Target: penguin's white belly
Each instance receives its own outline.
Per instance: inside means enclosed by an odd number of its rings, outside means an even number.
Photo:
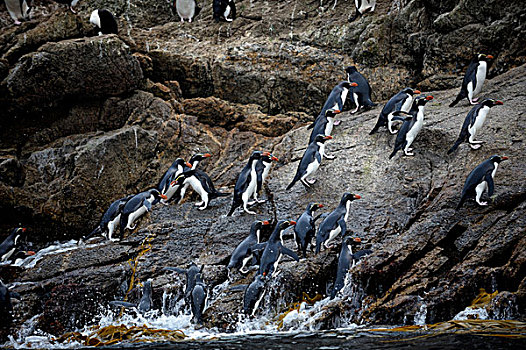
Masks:
[[[473,126],[469,128],[469,131],[470,135],[474,136],[481,130],[482,126],[484,123],[490,108],[488,107],[484,107],[479,110],[479,113],[474,122]]]
[[[113,220],[109,221],[107,226],[108,230],[108,239],[111,239],[114,231],[115,231],[115,228],[119,226],[121,217],[121,214],[118,214]]]
[[[346,99],[348,94],[348,89],[344,88],[342,91],[341,96],[342,106],[339,106],[338,110],[342,111],[345,104]]]
[[[187,180],[190,185],[200,196],[202,200],[206,200],[204,199],[208,197],[208,194],[204,188],[201,183],[195,176],[192,176],[187,179]]]
[[[16,249],[14,246],[12,249],[7,252],[1,257],[1,261],[3,262],[6,261],[12,256]]]
[[[408,141],[408,146],[412,143],[418,134],[421,130],[423,126],[423,116],[421,120],[419,117],[413,126],[408,132],[406,136],[406,140]]]
[[[176,3],[176,9],[180,17],[186,19],[190,19],[194,16],[195,10],[195,4],[194,0],[177,0]]]
[[[265,167],[263,171],[262,178],[262,182],[263,184],[268,176],[270,170],[271,164],[270,164],[266,166]]]
[[[327,123],[324,131],[324,135],[329,136],[331,135],[333,129],[334,123],[334,118],[330,117],[327,118]]]
[[[357,107],[359,107],[359,103],[358,94],[354,93],[353,94],[353,99],[356,106]]]
[[[280,261],[282,257],[282,254],[279,254],[274,264],[274,269],[273,273],[276,273],[277,271],[278,266]]]
[[[8,11],[13,20],[19,20],[24,19],[24,10],[21,5],[21,3],[17,0],[5,0],[5,4]]]
[[[357,0],[355,0],[355,5],[359,12],[362,14],[366,11],[370,9],[372,10],[370,11],[374,11],[375,4],[376,2],[375,0],[371,1],[363,0],[361,3],[360,7],[358,9],[358,5],[359,1]]]
[[[477,195],[477,199],[480,199],[480,197],[482,194],[487,188],[487,183],[486,181],[482,181],[481,183],[476,186],[475,190]]]
[[[330,242],[339,235],[341,231],[341,227],[339,225],[338,227],[330,231],[329,236],[329,237],[325,243],[325,245],[328,245],[329,243]]]
[[[138,209],[130,214],[128,220],[127,228],[130,229],[133,224],[140,216],[144,215],[147,211],[147,210],[146,206],[143,205]]]
[[[227,6],[224,13],[224,17],[227,21],[231,21],[233,19],[229,19],[228,16],[230,15],[231,11],[231,7],[229,6]]]
[[[165,200],[160,200],[164,203],[168,201],[168,200],[172,198],[172,197],[175,193],[179,186],[180,185],[171,186],[170,184],[169,186],[165,193],[162,193],[168,198]]]
[[[476,78],[476,83],[473,95],[474,96],[480,93],[482,89],[482,87],[486,77],[487,67],[487,63],[483,61],[480,61],[477,69]]]
[[[472,99],[474,95],[473,86],[473,82],[469,82],[467,85],[468,98],[471,104],[472,100]]]
[[[412,97],[408,95],[408,96],[404,102],[400,110],[405,112],[409,112],[410,109],[412,104]]]
[[[253,317],[255,313],[259,307],[261,302],[262,301],[265,294],[265,289],[261,294],[261,295],[256,302],[254,306],[254,308],[251,314]]]
[[[316,158],[314,161],[307,166],[306,173],[303,177],[303,178],[307,177],[313,173],[318,169],[320,164]]]
[[[255,191],[257,187],[257,181],[255,171],[254,174],[252,174],[250,182],[246,190],[242,195],[242,198],[244,202],[247,202],[248,201],[248,197],[249,199]]]

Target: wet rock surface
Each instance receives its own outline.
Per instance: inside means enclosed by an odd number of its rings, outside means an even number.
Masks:
[[[524,6],[514,1],[492,7],[475,1],[447,2],[379,2],[376,12],[349,24],[346,16],[354,11],[347,2],[339,1],[334,9],[303,1],[287,1],[273,4],[271,16],[265,1],[239,1],[240,17],[230,24],[212,22],[210,9],[204,9],[193,24],[179,24],[166,3],[149,6],[143,17],[137,14],[143,3],[111,3],[121,27],[120,36],[83,37],[93,30],[88,22],[91,4],[79,4],[79,17],[44,1],[32,20],[17,27],[0,24],[0,227],[3,233],[20,224],[27,226],[36,249],[58,240],[77,238],[90,233],[111,201],[153,187],[175,158],[209,151],[213,156],[200,164],[221,191],[232,192],[237,175],[253,150],[270,150],[280,161],[274,164],[261,196],[268,202],[255,206],[256,217],[238,211],[228,218],[232,197],[214,199],[205,211],[195,210],[193,193],[181,205],[157,206],[121,242],[81,245],[76,249],[46,256],[28,269],[0,264],[0,278],[23,296],[15,308],[14,330],[33,315],[40,315],[38,326],[54,335],[77,328],[79,323],[90,322],[99,309],[117,296],[120,284],[130,278],[129,260],[137,259],[136,278],[140,281],[153,280],[155,308],[161,308],[163,290],[179,291],[185,279],[161,269],[165,266],[187,267],[192,261],[204,266],[204,281],[219,294],[205,312],[205,326],[232,330],[242,306],[242,292],[230,292],[222,286],[229,277],[226,269],[231,251],[247,234],[253,220],[297,219],[309,202],[322,202],[328,212],[334,208],[345,190],[360,194],[363,199],[352,203],[347,227],[374,252],[352,270],[353,292],[328,304],[316,319],[318,328],[333,328],[342,317],[356,323],[410,324],[426,305],[425,323],[447,320],[468,306],[480,288],[499,292],[490,309],[495,317],[523,319],[526,302],[525,249],[526,186],[524,180],[525,73]],[[311,133],[306,127],[318,112],[333,86],[344,78],[344,67],[355,63],[371,83],[376,101],[384,100],[405,85],[413,85],[436,98],[427,105],[425,125],[414,144],[416,157],[397,156],[388,160],[395,139],[384,130],[369,136],[382,105],[361,114],[341,113],[328,149],[337,159],[322,161],[313,190],[307,191],[299,184],[286,192]],[[475,152],[465,143],[452,155],[446,155],[470,107],[464,101],[452,109],[446,106],[454,99],[470,56],[480,51],[497,56],[481,94],[505,101],[491,110],[479,138],[486,142]],[[335,276],[338,247],[297,262],[285,261],[280,264],[281,273],[272,280],[273,292],[266,299],[267,309],[277,312],[290,303],[301,299],[302,293],[325,295]],[[455,212],[464,180],[473,167],[494,154],[510,156],[497,170],[494,198],[489,207],[478,207],[471,201]],[[233,275],[230,285],[249,284],[254,272],[247,276]],[[288,239],[285,246],[295,250],[295,244]]]

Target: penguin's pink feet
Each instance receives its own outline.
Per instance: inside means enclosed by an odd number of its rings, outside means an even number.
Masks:
[[[325,154],[324,157],[327,159],[331,160],[336,158],[336,156],[334,155]]]
[[[488,202],[476,202],[481,206],[487,206],[488,204]]]
[[[70,7],[71,12],[74,14],[78,13],[72,8],[74,7]]]
[[[341,120],[335,120],[333,124],[335,126],[337,126],[341,124]]]
[[[14,24],[17,25],[21,25],[21,22],[17,20],[15,20]]]
[[[476,103],[479,101],[479,98],[473,98],[472,101]]]

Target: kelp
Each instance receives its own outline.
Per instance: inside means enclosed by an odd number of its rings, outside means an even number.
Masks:
[[[61,343],[68,342],[77,342],[83,345],[96,347],[110,345],[122,342],[132,343],[147,342],[172,341],[180,341],[186,337],[184,333],[180,330],[171,330],[150,328],[145,325],[128,327],[124,325],[110,325],[104,327],[94,326],[88,335],[84,335],[79,332],[72,332],[66,333],[52,341]]]

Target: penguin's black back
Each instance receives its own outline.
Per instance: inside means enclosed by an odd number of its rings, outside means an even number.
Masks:
[[[116,20],[113,14],[109,11],[105,9],[98,10],[98,12],[101,26],[100,31],[104,34],[118,34],[118,25]]]

